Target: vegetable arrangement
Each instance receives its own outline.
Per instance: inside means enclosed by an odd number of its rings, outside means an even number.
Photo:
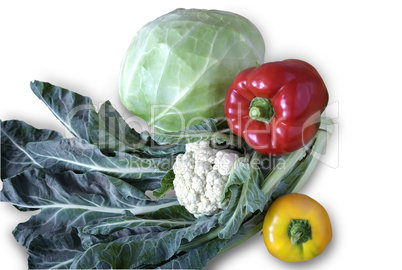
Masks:
[[[21,211],[40,211],[26,222],[18,225],[13,232],[17,241],[26,248],[29,255],[28,264],[30,269],[131,269],[144,268],[197,269],[205,267],[210,259],[238,245],[262,230],[266,213],[272,208],[279,198],[286,194],[298,192],[311,175],[333,130],[331,119],[320,116],[327,102],[326,89],[315,70],[308,66],[320,89],[309,81],[310,97],[305,106],[313,104],[313,109],[301,113],[299,121],[290,120],[299,131],[303,121],[315,111],[313,128],[309,128],[303,141],[297,134],[297,141],[283,153],[267,148],[275,156],[259,150],[232,130],[235,117],[222,118],[227,88],[226,107],[235,106],[238,95],[232,100],[229,87],[238,72],[242,69],[261,64],[264,47],[257,29],[247,19],[227,12],[179,9],[148,24],[137,34],[124,59],[120,81],[120,93],[123,104],[156,127],[161,133],[138,132],[130,127],[110,103],[106,101],[97,111],[90,98],[47,82],[35,81],[31,83],[31,89],[71,133],[73,138],[65,138],[58,132],[45,129],[40,130],[22,121],[15,120],[1,121],[1,178],[4,186],[0,193],[1,201],[11,203]],[[149,118],[151,105],[175,106],[183,111],[185,122],[177,124],[177,117],[165,108],[154,118]],[[186,76],[182,74],[190,66],[194,74]],[[224,41],[228,36],[232,37],[230,47]],[[172,63],[182,63],[184,68],[178,68]],[[322,98],[314,103],[315,93]],[[201,67],[193,66],[197,58]],[[277,78],[271,78],[265,83],[274,82]],[[166,60],[158,63],[157,57]],[[208,59],[203,62],[203,52]],[[214,42],[208,42],[211,34]]]

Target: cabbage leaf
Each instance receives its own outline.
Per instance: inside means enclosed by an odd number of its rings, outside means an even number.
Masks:
[[[247,19],[238,14],[215,10],[189,9],[176,9],[148,23],[137,32],[127,50],[122,63],[119,80],[119,93],[122,104],[135,115],[143,119],[162,133],[169,132],[176,132],[189,126],[198,124],[208,118],[224,118],[224,102],[227,90],[238,73],[243,70],[263,63],[265,54],[265,46],[263,38],[257,28]]]

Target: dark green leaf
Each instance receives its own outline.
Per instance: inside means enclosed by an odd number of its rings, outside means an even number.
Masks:
[[[28,263],[29,269],[71,269],[71,265],[74,261],[74,258],[80,255],[84,250],[81,245],[76,228],[72,228],[69,233],[61,235],[40,235],[31,242],[28,248],[28,255],[29,253]]]
[[[94,118],[96,114],[92,101],[89,97],[83,96],[60,87],[45,82],[35,81],[31,83],[31,89],[38,98],[42,100],[59,121],[77,138],[81,138],[91,143],[91,139],[88,126],[90,118]]]
[[[185,151],[184,145],[159,145],[149,137],[139,133],[129,126],[121,116],[114,108],[108,100],[100,108],[98,114],[91,114],[91,118],[89,124],[89,129],[91,137],[91,143],[95,144],[104,152],[111,154],[115,151],[133,153],[138,153],[150,157],[165,156]]]
[[[173,146],[161,146],[152,141],[144,140],[140,133],[129,127],[125,121],[112,105],[109,101],[102,104],[98,112],[96,110],[91,99],[87,97],[63,88],[45,82],[35,81],[31,83],[31,88],[37,97],[42,100],[59,121],[76,137],[84,140],[99,147],[102,151],[108,154],[112,154],[116,152],[140,153],[150,156],[161,156],[173,154],[184,151],[183,146],[171,145]]]
[[[209,261],[219,253],[228,241],[227,239],[216,239],[215,239],[197,247],[166,262],[158,266],[157,269],[202,269],[206,267]]]
[[[115,269],[135,269],[146,263],[155,264],[159,263],[172,257],[180,246],[181,240],[179,233],[174,230],[136,235],[120,238],[114,241],[105,243],[99,243],[92,246],[83,253],[80,257],[75,260],[71,266],[72,269],[93,269],[101,261],[107,262],[109,264]]]
[[[142,158],[125,153],[116,153],[116,156],[110,157],[106,156],[96,147],[83,140],[72,138],[59,140],[35,143],[30,143],[27,147],[27,152],[31,153],[35,158],[36,162],[40,164],[53,172],[60,172],[68,170],[72,170],[76,172],[97,171],[113,176],[129,180],[149,178],[155,178],[160,179],[170,170],[174,162],[174,157],[148,158]]]
[[[229,142],[233,141],[233,137],[229,134],[222,133],[219,129],[219,124],[218,120],[212,119],[207,119],[200,124],[190,126],[180,131],[176,132],[167,133],[161,134],[149,134],[157,143],[162,145],[169,144],[177,145],[191,143],[200,141],[205,140],[212,140],[218,143],[222,143]]]
[[[183,240],[190,241],[196,237],[207,233],[217,225],[217,217],[211,218],[204,217],[195,221],[192,225],[179,229],[172,229],[159,232],[151,232],[139,234],[130,234],[130,230],[124,230],[123,234],[116,234],[119,236],[114,239],[113,235],[104,240],[104,242],[95,243],[82,254],[72,265],[73,268],[83,268],[87,269],[95,267],[99,261],[108,262],[113,268],[128,269],[137,268],[143,265],[148,264],[154,265],[159,264],[169,259],[176,254]]]
[[[44,129],[37,129],[29,125],[22,121],[12,120],[9,121],[1,122],[1,179],[5,179],[16,175],[26,169],[34,167],[43,167],[37,163],[34,156],[27,152],[27,144],[30,142],[40,142],[50,140],[57,140],[62,138],[61,134],[55,131]]]
[[[53,175],[38,169],[33,169],[22,173],[12,178],[4,180],[3,188],[0,194],[2,201],[11,203],[23,210],[55,208],[70,209],[74,208],[97,212],[112,213],[122,213],[125,209],[136,215],[152,212],[164,207],[179,204],[175,199],[166,199],[158,201],[152,201],[141,192],[129,184],[115,178],[110,178],[99,172],[92,172],[84,174],[76,174],[71,171]]]
[[[262,174],[258,168],[250,165],[248,158],[239,158],[234,165],[225,188],[225,192],[229,192],[231,195],[229,206],[225,209],[220,218],[219,222],[223,229],[219,234],[219,237],[223,239],[228,239],[235,235],[244,219],[250,214],[251,214],[258,210],[262,212],[269,198],[261,189],[261,183],[263,179]]]
[[[31,241],[40,235],[48,237],[55,236],[61,236],[70,233],[72,228],[93,224],[93,226],[104,219],[111,218],[125,217],[126,215],[124,212],[120,213],[116,213],[102,212],[76,208],[58,208],[43,208],[38,214],[34,215],[26,222],[20,224],[14,229],[13,233],[16,240],[24,247],[29,248]]]
[[[85,140],[74,138],[63,139],[58,133],[46,130],[38,130],[22,122],[16,121],[2,123],[2,178],[10,177],[28,169],[37,168],[45,168],[55,173],[71,170],[78,172],[97,171],[113,176],[123,178],[128,180],[145,179],[160,179],[169,171],[174,161],[174,156],[170,156],[154,158],[142,158],[122,152],[116,153],[116,156],[107,156],[100,151],[95,145],[90,144]]]
[[[175,175],[173,170],[171,170],[162,178],[161,183],[161,187],[153,191],[153,195],[158,199],[163,198],[169,191],[174,189],[173,180],[175,179]]]
[[[169,199],[157,201],[152,201],[130,185],[120,180],[106,176],[100,173],[90,173],[79,175],[69,172],[58,174],[54,176],[38,169],[34,169],[5,180],[1,194],[1,200],[15,205],[21,210],[29,210],[40,209],[39,214],[33,216],[26,222],[18,225],[14,232],[15,237],[20,244],[28,248],[30,255],[30,265],[35,265],[35,268],[52,265],[52,267],[59,264],[67,265],[73,258],[66,255],[75,256],[80,249],[76,245],[78,240],[71,241],[71,236],[75,228],[86,226],[87,230],[93,230],[92,233],[101,233],[107,231],[111,232],[119,229],[116,223],[110,223],[110,227],[101,229],[106,221],[138,221],[134,214],[141,216],[149,213],[153,215],[163,208],[170,207],[178,204],[176,200]],[[175,226],[180,227],[191,226],[192,221],[168,219],[154,220],[144,220],[135,226],[147,228],[151,224],[163,227]],[[61,246],[67,251],[57,250],[47,250],[55,245]],[[80,239],[80,247],[84,246]]]
[[[117,231],[122,230],[126,228],[153,227],[159,227],[171,229],[176,228],[186,227],[192,225],[194,222],[194,220],[179,219],[175,216],[168,218],[157,217],[152,219],[145,217],[139,217],[132,215],[127,214],[121,217],[105,218],[101,220],[95,224],[91,224],[83,226],[80,230],[80,234],[101,235],[108,235]]]

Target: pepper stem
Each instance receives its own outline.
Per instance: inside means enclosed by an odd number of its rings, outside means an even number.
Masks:
[[[259,97],[255,97],[251,102],[249,109],[249,118],[254,119],[262,122],[269,123],[275,115],[275,113],[272,104],[269,99]]]
[[[289,225],[287,233],[291,241],[294,245],[302,244],[312,239],[312,235],[311,226],[308,221],[309,220],[296,219],[292,219]]]

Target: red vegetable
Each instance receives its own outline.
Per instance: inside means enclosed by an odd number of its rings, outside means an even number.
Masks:
[[[285,61],[266,63],[260,66],[247,69],[237,75],[227,93],[225,104],[225,113],[231,130],[237,135],[243,137],[250,146],[260,153],[267,155],[279,155],[295,151],[309,142],[314,136],[319,128],[321,115],[328,103],[328,94],[325,84],[315,68],[309,64],[300,60],[290,59]]]

